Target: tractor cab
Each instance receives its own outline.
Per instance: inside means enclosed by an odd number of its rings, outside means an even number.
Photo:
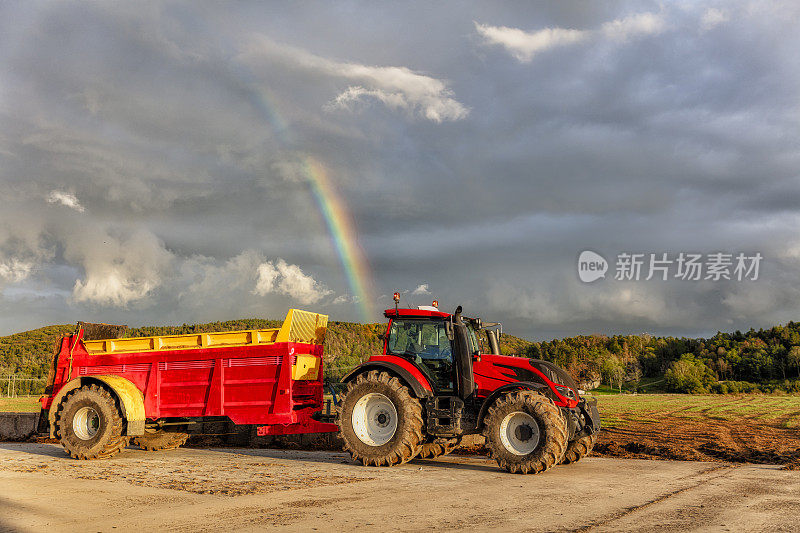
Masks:
[[[389,320],[385,341],[384,355],[401,357],[415,364],[423,373],[439,394],[456,395],[464,399],[472,395],[475,390],[473,375],[473,359],[480,357],[481,349],[476,330],[480,325],[480,320],[466,318],[461,316],[461,306],[453,315],[441,312],[433,306],[422,306],[417,309],[390,309],[385,311],[385,315]]]

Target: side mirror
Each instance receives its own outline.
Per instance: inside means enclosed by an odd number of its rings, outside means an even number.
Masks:
[[[445,328],[447,336],[450,341],[454,341],[454,330],[452,320],[453,319],[445,321]]]

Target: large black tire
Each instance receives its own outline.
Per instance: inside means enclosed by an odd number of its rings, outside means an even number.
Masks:
[[[564,421],[559,410],[551,400],[533,391],[522,390],[509,393],[498,399],[490,408],[485,419],[485,434],[490,456],[494,458],[500,467],[512,473],[534,474],[545,471],[557,464],[564,454],[567,443],[567,434]]]
[[[109,458],[120,452],[128,443],[129,437],[123,435],[124,422],[116,401],[108,390],[93,384],[70,391],[59,405],[56,415],[56,435],[67,452],[71,457],[84,460]]]
[[[138,446],[145,451],[158,451],[175,449],[181,446],[185,443],[189,436],[187,433],[169,432],[163,430],[159,430],[154,432],[147,432],[143,435],[135,437],[132,439],[133,444]]]
[[[348,389],[337,410],[337,421],[344,444],[344,449],[349,451],[353,460],[362,462],[365,466],[391,466],[404,463],[414,458],[421,450],[423,421],[421,403],[409,393],[409,389],[401,383],[399,379],[387,373],[373,370],[361,374],[348,383]]]
[[[570,464],[578,461],[589,454],[592,450],[597,439],[597,435],[596,433],[589,436],[584,436],[569,442],[563,459],[561,464]]]
[[[431,459],[446,455],[448,454],[458,447],[461,439],[457,438],[446,439],[431,437],[427,437],[423,443],[422,448],[417,458],[426,459]]]

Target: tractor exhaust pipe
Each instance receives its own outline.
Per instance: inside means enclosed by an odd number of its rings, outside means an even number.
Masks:
[[[492,354],[497,355],[501,355],[497,338],[495,330],[486,330],[488,340],[490,349]]]

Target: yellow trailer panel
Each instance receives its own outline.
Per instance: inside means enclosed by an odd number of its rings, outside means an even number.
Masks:
[[[82,343],[91,355],[132,353],[163,350],[192,349],[272,344],[278,342],[295,342],[313,344],[321,344],[324,340],[329,316],[295,309],[290,309],[281,328],[191,334],[96,340],[89,340]]]

